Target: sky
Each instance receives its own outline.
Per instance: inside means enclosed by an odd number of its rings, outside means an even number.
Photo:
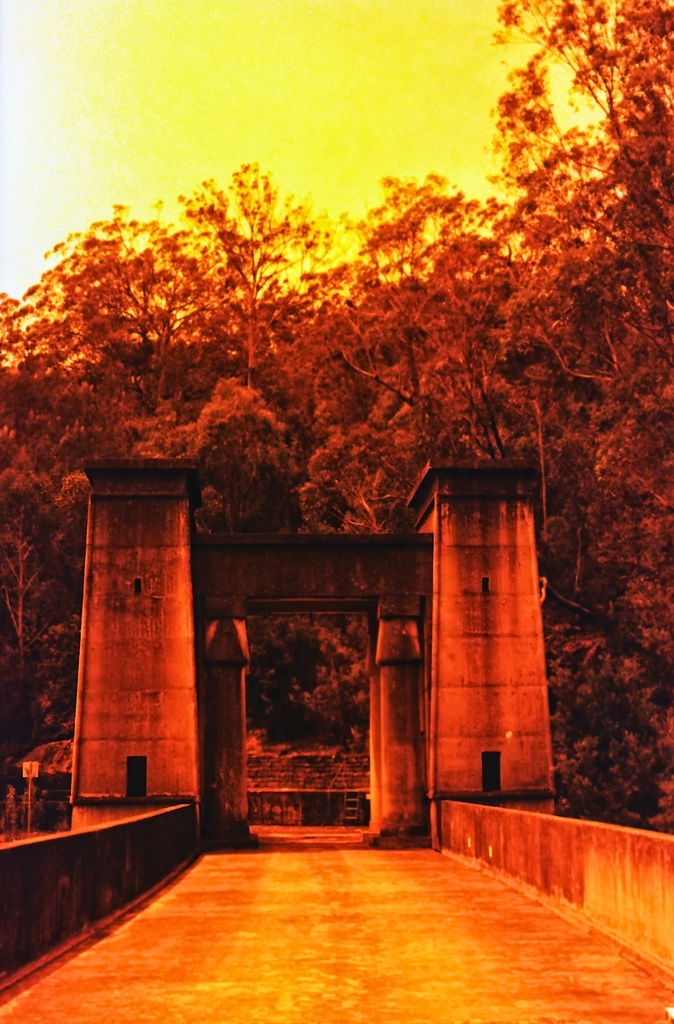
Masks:
[[[310,199],[316,213],[359,217],[380,201],[383,176],[422,178],[436,171],[469,195],[483,198],[493,191],[486,177],[496,169],[491,150],[496,100],[506,87],[508,70],[524,61],[519,46],[506,49],[493,44],[498,0],[0,0],[0,289],[19,299],[47,267],[43,255],[65,237],[111,215],[114,204],[126,205],[137,218],[154,216],[156,202],[164,201],[164,218],[176,219],[178,194],[189,194],[211,177],[223,188],[243,162],[256,162],[272,176],[282,193]]]

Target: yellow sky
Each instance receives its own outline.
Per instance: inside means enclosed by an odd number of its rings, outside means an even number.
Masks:
[[[283,192],[311,198],[316,212],[361,214],[380,199],[379,180],[386,175],[422,178],[430,171],[440,172],[471,195],[487,195],[486,175],[495,169],[489,151],[493,129],[490,113],[505,86],[507,70],[524,55],[493,46],[497,0],[1,0],[0,103],[0,289],[18,297],[44,270],[43,253],[71,233],[109,216],[114,203],[129,205],[136,216],[148,216],[159,199],[171,215],[176,198],[211,176],[224,186],[241,163],[255,161],[272,175]]]

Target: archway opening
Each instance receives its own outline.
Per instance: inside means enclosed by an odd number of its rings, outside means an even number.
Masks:
[[[366,615],[350,612],[285,611],[249,615],[247,622],[250,659],[246,682],[249,825],[366,827],[370,817],[368,623]]]

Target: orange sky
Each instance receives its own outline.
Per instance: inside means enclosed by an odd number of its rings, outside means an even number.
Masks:
[[[525,57],[518,47],[507,52],[492,43],[498,0],[0,0],[1,27],[0,130],[0,289],[18,297],[44,270],[43,252],[71,233],[109,216],[114,203],[129,205],[136,216],[150,216],[154,202],[165,200],[167,217],[173,214],[176,198],[212,176],[223,186],[242,162],[255,161],[271,173],[283,192],[312,198],[316,212],[361,214],[380,199],[379,182],[384,175],[422,177],[437,170],[471,195],[485,196],[490,189],[484,177],[495,169],[489,151],[493,130],[490,112],[505,86],[507,70]]]

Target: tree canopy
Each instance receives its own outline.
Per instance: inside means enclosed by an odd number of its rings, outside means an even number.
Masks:
[[[252,163],[238,169],[224,188],[209,180],[182,198],[182,222],[136,221],[125,208],[55,247],[50,268],[20,302],[2,297],[0,318],[0,646],[5,756],[15,755],[35,741],[68,736],[72,720],[86,492],[81,462],[96,455],[191,455],[200,462],[205,498],[200,530],[382,531],[412,529],[405,498],[426,460],[523,458],[539,467],[542,481],[538,515],[541,573],[548,579],[544,611],[560,809],[622,823],[674,828],[674,796],[668,785],[674,763],[674,346],[674,3],[666,0],[504,0],[500,12],[503,36],[526,39],[528,58],[497,105],[495,146],[501,162],[494,198],[483,204],[467,198],[434,172],[421,181],[386,178],[381,201],[360,223],[329,224]],[[322,713],[330,736],[349,711],[326,711],[337,673],[355,680],[345,652],[354,650],[353,636],[330,639],[305,625],[289,632],[332,654],[311,657],[311,685],[302,698],[289,666],[261,671],[266,694],[288,675],[287,707],[302,708],[294,728]],[[257,645],[269,652],[279,639],[273,629]],[[362,712],[354,683],[353,716]]]

